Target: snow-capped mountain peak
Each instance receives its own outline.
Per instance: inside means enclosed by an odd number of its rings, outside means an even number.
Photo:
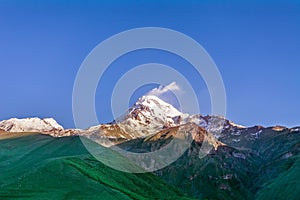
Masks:
[[[0,121],[0,129],[11,132],[43,132],[56,131],[63,130],[63,127],[56,122],[53,118],[48,118],[42,119],[35,117],[33,118],[25,118],[23,119],[13,118],[6,120]]]
[[[179,125],[182,117],[186,115],[178,110],[173,106],[157,97],[152,95],[148,95],[140,97],[138,100],[123,116],[115,120],[115,123],[119,125],[121,129],[125,132],[132,134],[132,137],[141,137],[146,136],[162,129],[168,127]]]
[[[170,117],[173,117],[178,116],[183,114],[175,108],[175,107],[168,103],[155,96],[151,95],[147,96],[143,96],[135,103],[134,107],[136,108],[140,108],[140,107],[144,108],[148,108],[151,113],[156,116],[157,115],[162,115],[164,114]]]
[[[113,123],[97,125],[86,130],[72,129],[65,129],[52,118],[41,119],[36,117],[34,118],[30,118],[20,119],[14,118],[7,120],[0,121],[0,130],[8,132],[38,132],[58,137],[74,135],[84,135],[88,137],[95,137],[106,138],[114,140],[125,140],[146,137],[164,129],[179,126],[190,123],[194,123],[210,132],[217,138],[221,137],[224,130],[233,130],[245,128],[245,127],[236,124],[220,116],[203,116],[199,114],[191,115],[179,111],[172,105],[153,95],[147,95],[141,97],[124,115],[116,119]]]

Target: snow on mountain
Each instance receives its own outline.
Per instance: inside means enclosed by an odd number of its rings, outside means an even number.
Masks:
[[[242,129],[246,128],[246,126],[240,125],[235,123],[231,121],[229,121],[229,124],[234,127]]]
[[[116,124],[125,132],[129,133],[134,138],[147,136],[152,134],[165,128],[177,126],[192,122],[202,127],[212,134],[218,138],[222,132],[226,129],[235,129],[246,128],[230,121],[221,116],[203,116],[199,114],[194,115],[190,115],[179,111],[174,107],[170,104],[153,95],[147,95],[140,98],[126,114],[119,118],[115,120],[115,124]]]
[[[218,138],[219,134],[225,129],[226,124],[226,120],[224,117],[218,116],[203,116],[199,114],[195,115],[191,115],[187,120],[187,122],[193,122],[197,124],[206,130],[211,133],[216,137]]]
[[[108,124],[102,124],[91,127],[85,130],[73,129],[68,129],[66,130],[53,119],[49,118],[42,119],[38,118],[29,118],[21,119],[13,118],[8,120],[0,121],[0,129],[9,132],[38,132],[48,134],[57,137],[76,135],[83,135],[87,137],[98,138],[99,140],[106,139],[114,142],[128,140],[142,137],[146,137],[164,129],[183,125],[189,123],[194,123],[198,125],[214,135],[218,139],[225,130],[232,130],[244,128],[244,127],[236,124],[220,116],[203,116],[199,114],[191,115],[178,111],[175,107],[156,96],[152,95],[147,95],[142,97],[122,116],[117,119],[112,123]]]
[[[149,95],[141,97],[134,105],[130,108],[126,114],[115,120],[115,123],[118,124],[121,129],[130,134],[134,137],[141,137],[149,135],[154,133],[165,128],[175,126],[180,124],[181,118],[189,116],[186,114],[182,113],[170,104],[167,103],[155,96]]]
[[[193,122],[197,124],[211,133],[217,138],[219,138],[224,131],[225,130],[230,130],[241,129],[246,128],[246,127],[234,123],[226,119],[225,117],[221,116],[203,116],[199,114],[195,114],[197,115],[191,115],[187,118],[186,118],[185,122]]]
[[[174,117],[183,114],[174,107],[171,104],[167,103],[159,98],[155,96],[151,95],[149,95],[141,97],[135,104],[134,107],[136,108],[147,107],[152,109],[149,111],[152,115],[153,116],[162,116],[165,114],[166,117]]]
[[[6,120],[0,121],[0,129],[3,129],[4,131],[11,132],[42,132],[59,131],[63,130],[63,127],[56,122],[53,118],[49,118],[41,119],[36,117],[34,118],[27,118],[23,119],[13,118]]]

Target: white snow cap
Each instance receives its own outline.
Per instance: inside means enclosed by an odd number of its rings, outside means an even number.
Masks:
[[[141,105],[145,106],[151,109],[150,110],[150,111],[153,116],[160,116],[165,115],[171,117],[182,115],[182,113],[175,108],[175,107],[170,104],[169,104],[157,97],[153,95],[142,96],[135,104],[135,107]]]
[[[122,116],[116,120],[116,122],[122,130],[133,136],[131,137],[142,137],[151,134],[155,133],[161,129],[166,126],[172,126],[179,125],[179,121],[181,121],[176,118],[180,118],[183,114],[170,104],[162,100],[158,97],[151,95],[146,95],[138,99],[138,100],[129,111]]]
[[[6,120],[0,121],[0,129],[2,129],[9,132],[44,132],[56,130],[63,130],[63,127],[56,122],[53,118],[49,118],[41,119],[36,117],[34,118],[25,118],[23,119],[13,118]]]

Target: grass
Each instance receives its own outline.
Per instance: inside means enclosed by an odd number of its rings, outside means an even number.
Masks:
[[[95,159],[86,149],[79,137],[54,138],[46,135],[36,134],[28,134],[5,136],[0,142],[0,199],[124,199],[187,199],[191,196],[200,199],[299,199],[300,193],[300,184],[299,180],[300,172],[300,132],[277,131],[267,128],[260,135],[258,139],[251,140],[253,129],[247,130],[240,137],[239,147],[221,146],[203,158],[199,156],[201,143],[194,141],[184,154],[170,165],[153,173],[135,174],[122,172],[112,169]],[[144,152],[156,150],[168,143],[173,136],[173,132],[161,132],[159,137],[150,137],[146,139],[139,139],[120,144],[121,147],[134,152]],[[93,149],[98,158],[126,170],[132,169],[139,170],[137,166],[116,152],[112,151],[86,139],[83,143]],[[225,141],[229,144],[231,140],[229,136]],[[245,157],[235,157],[239,154]]]
[[[28,134],[20,137],[8,138],[0,140],[0,199],[191,199],[174,187],[169,185],[157,177],[150,173],[142,174],[136,174],[121,172],[108,167],[97,160],[86,150],[79,137],[52,138],[51,136],[36,134]]]

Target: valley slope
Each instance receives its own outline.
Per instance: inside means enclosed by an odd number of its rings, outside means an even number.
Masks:
[[[87,151],[83,145],[79,137],[70,137],[54,138],[46,135],[36,134],[27,134],[22,136],[0,140],[0,198],[3,199],[149,199],[153,198],[158,199],[191,199],[175,187],[169,185],[157,177],[150,173],[140,174],[134,174],[117,171],[106,166],[94,158]]]

